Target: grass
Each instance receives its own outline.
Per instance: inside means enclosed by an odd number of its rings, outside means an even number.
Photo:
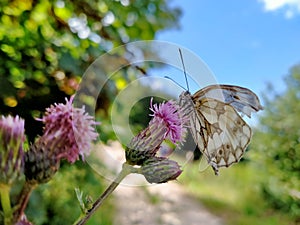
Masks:
[[[203,172],[199,172],[198,167],[198,163],[194,163],[186,166],[183,173],[180,177],[179,182],[183,184],[190,192],[194,196],[202,203],[213,213],[223,218],[226,224],[235,225],[261,225],[289,225],[296,224],[287,215],[269,208],[260,194],[260,183],[264,178],[262,173],[256,168],[247,163],[241,163],[234,165],[229,168],[221,169],[219,176],[215,176],[213,172],[210,168]]]

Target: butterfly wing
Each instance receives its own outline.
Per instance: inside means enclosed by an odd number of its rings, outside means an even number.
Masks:
[[[202,88],[192,96],[194,102],[199,101],[204,98],[210,98],[215,99],[230,105],[234,107],[238,112],[247,115],[250,119],[251,113],[256,112],[263,109],[260,103],[259,99],[255,93],[248,89],[239,86],[229,85],[212,85]]]
[[[244,152],[250,141],[252,134],[251,129],[234,109],[231,105],[221,102],[215,99],[205,98],[200,101],[196,102],[195,107],[198,116],[201,120],[205,121],[207,133],[207,138],[206,143],[203,149],[203,153],[206,157],[209,163],[213,168],[216,174],[218,174],[218,168],[226,166],[227,167],[234,163],[238,162],[244,153]]]
[[[227,167],[234,163],[239,161],[250,141],[252,134],[251,129],[241,117],[238,112],[245,114],[250,117],[252,112],[256,112],[262,108],[256,95],[248,89],[236,86],[228,85],[213,85],[201,89],[192,96],[188,92],[184,92],[180,95],[180,99],[179,103],[183,110],[189,117],[189,126],[193,137],[200,150],[206,157],[208,162],[212,167],[217,175],[218,173],[218,168],[225,166]]]
[[[181,108],[181,110],[185,115],[186,118],[188,118],[187,123],[187,125],[191,132],[193,138],[195,142],[200,150],[206,157],[209,163],[212,161],[210,155],[205,153],[208,145],[209,136],[212,131],[213,127],[211,127],[209,123],[202,114],[202,113],[197,112],[196,108],[195,110],[195,105],[189,92],[183,92],[180,96],[179,100],[179,104]]]

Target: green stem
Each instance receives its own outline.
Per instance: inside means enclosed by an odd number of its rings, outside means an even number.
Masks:
[[[10,199],[10,186],[6,184],[0,184],[0,191],[1,203],[4,215],[4,224],[6,225],[11,224],[12,216],[12,211]]]
[[[125,163],[124,162],[122,169],[122,170],[115,179],[100,197],[96,200],[91,208],[91,209],[88,210],[86,214],[82,215],[74,224],[75,225],[84,225],[88,220],[96,211],[102,204],[107,197],[112,193],[124,178],[131,173],[132,173],[136,170],[133,167]]]
[[[18,222],[23,214],[25,209],[26,209],[27,204],[31,193],[35,188],[37,185],[37,183],[30,182],[26,181],[20,194],[19,199],[18,197],[18,202],[16,210],[14,212],[14,222]]]

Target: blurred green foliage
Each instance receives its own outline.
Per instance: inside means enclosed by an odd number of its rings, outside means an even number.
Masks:
[[[49,183],[39,186],[33,193],[26,211],[27,218],[35,224],[51,225],[72,224],[77,220],[81,212],[79,203],[76,197],[75,190],[77,187],[83,192],[84,196],[91,196],[94,202],[104,190],[103,178],[98,175],[86,163],[78,162],[71,167],[65,163],[60,170]],[[114,212],[113,200],[112,196],[105,201],[105,203],[92,217],[87,224],[108,225],[112,224]]]
[[[179,178],[180,183],[183,183],[189,192],[191,194],[209,209],[212,213],[217,215],[222,218],[225,224],[232,225],[251,225],[255,224],[262,225],[288,225],[297,224],[293,218],[287,213],[272,209],[265,200],[260,191],[261,183],[266,177],[266,175],[252,163],[241,163],[235,164],[228,168],[220,169],[220,176],[215,176],[213,172],[210,168],[203,172],[199,172],[199,162],[194,162],[193,164],[187,165],[184,169],[183,173]]]
[[[299,125],[300,115],[300,65],[296,65],[291,69],[289,74],[286,78],[286,89],[284,93],[277,94],[270,87],[265,100],[265,108],[263,116],[259,119],[259,126],[255,133],[251,146],[252,151],[255,153],[255,160],[258,164],[261,173],[265,175],[266,179],[262,183],[263,193],[269,203],[275,208],[283,210],[291,215],[291,216],[300,220],[300,129]]]
[[[170,7],[166,0],[155,0],[149,1],[137,0],[133,1],[127,0],[89,0],[85,1],[81,0],[72,1],[68,0],[46,0],[42,1],[24,0],[2,0],[0,4],[0,96],[1,102],[0,111],[4,115],[10,113],[14,115],[18,114],[26,120],[26,131],[31,141],[41,130],[41,124],[35,121],[34,117],[39,117],[41,112],[53,102],[63,102],[65,96],[73,94],[78,86],[80,78],[89,65],[99,56],[112,48],[134,40],[154,39],[157,32],[161,30],[177,26],[177,19],[181,13],[179,9]],[[103,103],[97,105],[105,110],[109,103],[109,93],[104,93],[100,97]],[[122,74],[126,77],[126,73]]]

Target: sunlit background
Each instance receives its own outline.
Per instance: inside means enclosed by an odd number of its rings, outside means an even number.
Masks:
[[[225,224],[240,225],[266,224],[271,225],[291,225],[300,224],[300,132],[299,125],[300,115],[300,0],[246,0],[242,1],[226,0],[173,1],[157,0],[148,1],[138,0],[101,0],[73,1],[67,0],[49,1],[17,0],[11,1],[5,0],[0,2],[0,114],[18,115],[24,118],[28,144],[42,133],[42,123],[36,120],[51,103],[65,102],[64,98],[76,93],[89,66],[104,53],[130,42],[142,40],[158,40],[173,43],[198,56],[211,70],[217,83],[239,85],[250,89],[260,96],[264,109],[250,123],[253,129],[253,138],[241,162],[228,168],[221,169],[220,176],[216,177],[210,168],[200,173],[198,156],[183,167],[184,171],[176,183],[203,210],[208,211]],[[86,80],[85,101],[86,109],[92,112],[101,124],[97,128],[101,136],[95,150],[118,148],[123,151],[112,125],[112,113],[118,114],[119,121],[123,121],[122,117],[128,102],[125,98],[114,108],[117,96],[139,78],[146,79],[131,94],[130,98],[138,98],[150,92],[172,98],[186,87],[179,52],[172,55],[179,63],[176,69],[153,63],[129,64],[134,57],[158,56],[158,52],[141,49],[129,49],[123,46],[113,60],[105,62],[103,67],[94,64],[95,73]],[[62,163],[60,170],[51,181],[38,187],[31,195],[25,212],[29,220],[37,224],[72,224],[81,213],[73,188],[77,187],[95,200],[109,183],[101,173],[84,162],[78,162],[72,165]],[[118,216],[121,197],[119,193],[109,199],[87,224],[113,225]],[[146,127],[149,120],[149,109],[150,95],[136,103],[130,111],[130,128],[134,134]],[[148,187],[141,187],[126,196],[129,205],[134,205],[139,192],[146,197],[142,203],[145,210],[162,207],[166,199],[149,191]],[[151,82],[145,78],[149,76],[167,77],[172,78],[170,89],[161,87],[156,78]],[[93,158],[101,170],[111,174],[111,165],[106,165],[100,156]],[[191,57],[184,53],[183,59],[187,72],[197,67]],[[189,74],[190,90],[194,92],[208,83],[192,82],[193,74]],[[19,183],[13,185],[12,200],[16,199],[24,181],[23,176]],[[145,211],[130,211],[128,206],[127,219],[142,215]],[[112,65],[123,67],[107,80]],[[167,208],[169,220],[177,215],[173,208]],[[186,151],[174,157],[186,162]],[[180,201],[170,205],[182,210]],[[187,224],[183,216],[176,224]],[[177,196],[171,188],[167,194]],[[96,80],[97,72],[105,75]],[[96,100],[90,97],[100,92]],[[163,100],[155,97],[154,102]],[[0,225],[3,218],[0,212]],[[147,224],[140,220],[138,224]]]

